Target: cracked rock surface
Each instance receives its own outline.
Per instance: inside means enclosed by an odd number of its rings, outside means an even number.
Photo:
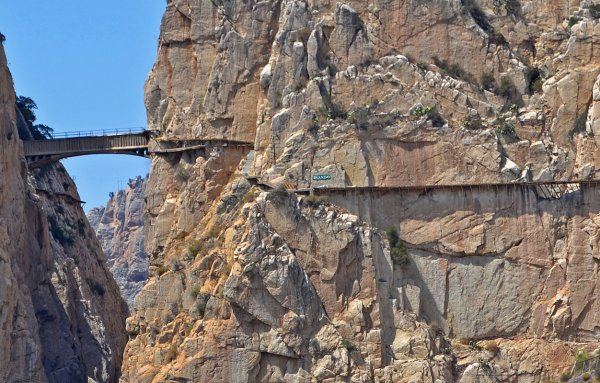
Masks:
[[[134,299],[144,285],[148,277],[148,259],[145,252],[143,231],[144,219],[144,200],[146,181],[139,176],[129,180],[127,187],[112,194],[106,206],[92,209],[87,213],[87,217],[100,242],[110,270],[119,286],[121,293],[131,310],[133,307]]]
[[[23,119],[16,111],[12,79],[7,66],[4,50],[0,46],[0,340],[0,382],[116,382],[119,378],[123,351],[127,338],[125,332],[125,320],[128,310],[108,269],[100,245],[86,219],[73,181],[60,164],[49,165],[28,173],[17,128]]]
[[[574,350],[592,351],[599,346],[597,307],[598,210],[595,188],[556,191],[527,188],[457,188],[429,190],[299,195],[290,190],[324,187],[387,187],[442,184],[451,185],[594,179],[598,158],[597,139],[600,57],[596,48],[600,25],[589,9],[591,1],[512,1],[500,6],[493,0],[336,1],[330,0],[204,1],[170,0],[163,18],[157,61],[145,84],[149,126],[160,139],[229,139],[252,143],[252,148],[210,146],[194,151],[153,158],[147,187],[145,238],[151,274],[126,325],[129,336],[123,367],[122,382],[204,381],[225,382],[475,382],[482,371],[510,382],[548,382],[572,367]],[[385,231],[398,233],[397,243],[391,244]]]

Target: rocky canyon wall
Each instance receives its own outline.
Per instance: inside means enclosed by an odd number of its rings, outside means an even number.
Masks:
[[[376,227],[395,226],[412,260],[410,266],[404,267],[393,282],[402,284],[394,287],[416,291],[417,314],[437,323],[446,334],[459,339],[509,338],[518,334],[538,338],[597,343],[596,331],[598,323],[595,295],[597,279],[595,266],[599,256],[597,244],[600,188],[590,187],[567,193],[560,198],[544,198],[536,188],[515,185],[510,187],[488,187],[472,193],[466,189],[432,190],[427,193],[404,191],[389,191],[380,195],[356,191],[326,194],[327,200],[363,218]]]
[[[321,1],[202,2],[170,0],[162,22],[157,61],[145,85],[149,125],[159,139],[227,139],[251,142],[251,149],[216,146],[154,157],[147,186],[146,241],[151,273],[126,327],[130,337],[123,366],[122,382],[203,381],[228,382],[337,382],[474,382],[484,373],[508,382],[547,382],[569,369],[576,349],[594,350],[599,344],[596,316],[597,205],[587,190],[550,201],[525,188],[511,194],[478,188],[444,193],[419,192],[339,196],[298,196],[292,190],[311,187],[393,186],[594,179],[598,157],[596,138],[599,60],[596,48],[600,24],[592,2],[532,1]],[[399,237],[391,243],[384,229],[394,225]]]
[[[28,174],[17,127],[22,119],[15,110],[15,95],[3,48],[0,47],[0,340],[0,382],[114,382],[118,380],[125,341],[124,325],[127,309],[108,270],[99,244],[84,215],[74,183],[60,164],[45,167]]]
[[[144,209],[144,198],[146,186],[146,179],[139,176],[129,180],[125,190],[119,190],[111,196],[105,207],[93,208],[87,213],[87,217],[99,240],[106,258],[106,262],[121,291],[123,297],[132,309],[135,297],[142,288],[148,277],[148,259],[145,253],[143,231]]]

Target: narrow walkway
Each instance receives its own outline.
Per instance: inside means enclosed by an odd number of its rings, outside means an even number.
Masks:
[[[288,189],[288,191],[300,194],[329,194],[362,193],[373,195],[380,195],[392,192],[418,192],[425,193],[429,191],[434,191],[445,190],[455,192],[477,192],[495,190],[511,190],[526,189],[533,190],[540,197],[544,199],[559,199],[569,194],[600,186],[600,179],[596,180],[535,182],[515,182],[493,183],[463,184],[444,184],[422,185],[390,186],[366,186],[330,187],[323,185],[310,188]],[[263,181],[258,176],[246,176],[246,178],[251,184],[265,187],[268,189],[275,189],[275,186]]]
[[[172,140],[155,140],[151,138],[150,132],[142,128],[134,128],[132,129],[89,131],[60,133],[54,134],[53,138],[42,140],[23,141],[24,153],[30,169],[34,169],[43,165],[66,158],[85,155],[100,154],[122,154],[146,157],[153,154],[167,154],[201,149],[209,146],[234,147],[251,147],[254,143],[219,139],[202,140],[196,139],[184,140],[180,139]]]
[[[130,129],[72,132],[55,134],[52,139],[27,141],[23,142],[24,153],[30,169],[36,168],[45,164],[69,157],[96,154],[124,154],[147,157],[154,154],[167,154],[201,149],[216,146],[220,147],[249,148],[253,147],[254,143],[222,139],[212,139],[208,140],[196,139],[152,139],[149,131],[142,128],[132,128]],[[288,191],[304,194],[312,193],[321,194],[344,193],[353,192],[384,193],[392,191],[420,191],[425,192],[429,190],[472,191],[499,189],[533,188],[538,196],[547,199],[557,199],[586,188],[594,188],[600,185],[600,180],[577,181],[528,182],[518,183],[513,182],[495,183],[461,184],[410,185],[395,187],[329,187],[320,182],[318,187],[296,189]],[[264,183],[257,177],[247,176],[249,181],[269,187],[268,183]]]

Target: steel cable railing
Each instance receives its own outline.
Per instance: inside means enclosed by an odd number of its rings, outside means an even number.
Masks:
[[[109,129],[94,130],[84,131],[57,132],[52,133],[52,137],[49,139],[68,138],[86,137],[101,136],[107,136],[127,134],[135,134],[147,132],[145,127],[131,127],[133,128]]]

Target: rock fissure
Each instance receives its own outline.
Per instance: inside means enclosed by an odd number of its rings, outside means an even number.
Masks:
[[[518,179],[566,179],[576,174],[593,175],[596,167],[595,134],[569,133],[582,102],[594,98],[596,50],[585,39],[598,34],[586,13],[573,25],[563,17],[575,9],[556,1],[522,4],[519,17],[488,17],[491,30],[483,30],[461,2],[420,2],[390,3],[269,1],[200,3],[182,0],[164,16],[162,36],[168,41],[190,37],[185,46],[162,44],[146,88],[149,123],[158,135],[193,136],[200,129],[203,135],[244,139],[255,143],[252,153],[236,154],[225,148],[206,158],[155,159],[148,183],[149,196],[157,190],[178,190],[177,194],[147,202],[146,246],[156,269],[176,263],[183,269],[158,276],[150,274],[128,323],[156,323],[165,337],[172,326],[202,326],[204,333],[168,337],[167,347],[185,348],[186,357],[161,351],[167,344],[153,344],[145,331],[128,342],[121,382],[161,382],[172,378],[221,382],[279,381],[436,382],[475,382],[484,360],[512,380],[550,381],[569,368],[569,355],[574,349],[598,346],[596,326],[597,228],[580,217],[595,218],[600,209],[587,190],[575,199],[556,189],[543,199],[533,191],[485,190],[348,193],[298,196],[289,191],[310,187],[389,186],[425,184],[501,183]],[[241,171],[256,176],[259,189],[237,188]],[[529,75],[533,67],[545,71],[543,85],[534,91]],[[392,226],[404,244],[393,246],[382,232]],[[592,101],[586,130],[596,130],[598,114]],[[173,181],[183,161],[190,173],[187,182]],[[475,1],[487,18],[493,5],[488,0]],[[181,306],[176,317],[164,316],[163,310],[174,304]],[[534,56],[520,54],[526,41],[532,41]],[[448,61],[445,68],[429,64],[434,55]],[[235,347],[226,343],[233,332],[242,339]],[[503,32],[506,48],[491,43]]]

